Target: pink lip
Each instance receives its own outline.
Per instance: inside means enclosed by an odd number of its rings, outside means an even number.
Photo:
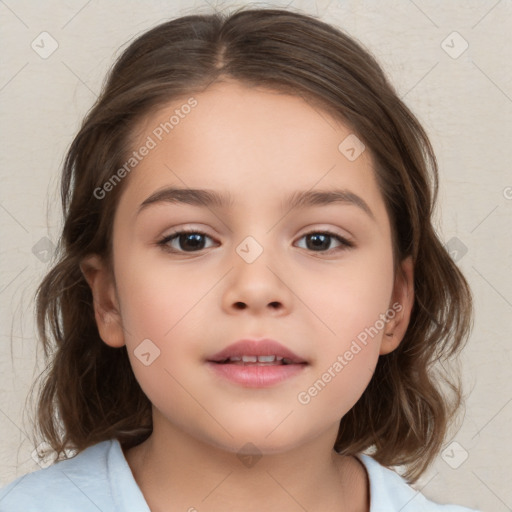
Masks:
[[[245,387],[252,387],[259,388],[272,386],[302,372],[308,363],[289,349],[280,344],[276,340],[266,339],[255,340],[251,339],[244,339],[236,342],[210,357],[207,361],[207,365],[215,374]],[[221,363],[231,357],[240,357],[244,355],[248,356],[265,355],[272,355],[288,359],[293,363],[282,365],[237,364]]]
[[[303,359],[286,347],[274,340],[266,338],[257,340],[253,339],[241,339],[230,345],[221,351],[208,358],[208,361],[215,362],[223,361],[231,357],[240,357],[244,355],[274,355],[288,359],[295,363],[306,363],[307,361]]]

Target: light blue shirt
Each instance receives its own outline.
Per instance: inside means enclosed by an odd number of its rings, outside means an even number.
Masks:
[[[118,440],[113,439],[101,442],[88,448],[71,458],[17,478],[0,490],[0,512],[151,512],[134,478]],[[479,512],[479,511],[456,505],[441,505],[428,500],[420,493],[409,486],[399,474],[381,465],[369,455],[359,454],[359,458],[367,470],[370,482],[370,512]],[[199,501],[197,504],[191,503],[191,507],[201,508]]]

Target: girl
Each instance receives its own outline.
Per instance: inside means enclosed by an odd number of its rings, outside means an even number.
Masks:
[[[435,504],[410,487],[434,460],[444,442],[448,426],[462,402],[460,383],[444,378],[454,392],[452,401],[443,393],[433,363],[458,354],[470,333],[471,297],[467,283],[435,234],[430,220],[437,192],[437,163],[425,131],[395,93],[376,61],[356,42],[337,29],[311,17],[282,10],[241,10],[230,15],[188,16],[159,25],[134,41],[115,64],[101,95],[69,149],[62,178],[62,200],[65,217],[58,262],[41,283],[37,296],[38,329],[49,363],[38,401],[38,430],[57,456],[54,464],[13,481],[0,492],[1,511],[259,511],[469,511],[461,506]],[[390,468],[399,464],[407,469],[402,477]]]

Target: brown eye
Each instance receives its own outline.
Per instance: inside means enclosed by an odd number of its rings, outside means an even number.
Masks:
[[[205,238],[211,239],[212,238],[202,232],[196,231],[187,231],[179,231],[167,236],[158,242],[158,246],[162,246],[167,250],[174,252],[197,252],[205,248]]]
[[[332,252],[348,248],[353,247],[353,244],[344,238],[334,233],[327,231],[319,231],[317,232],[311,232],[306,234],[301,237],[306,239],[306,246],[305,248],[314,252]],[[331,247],[333,239],[337,241],[339,245],[333,248]]]
[[[170,234],[158,242],[158,245],[168,252],[181,253],[192,253],[200,251],[212,246],[206,246],[206,239],[214,240],[205,233],[195,230],[182,230]],[[306,249],[313,252],[328,253],[344,250],[353,247],[353,244],[339,235],[328,231],[318,231],[305,234],[300,239],[306,239]],[[334,242],[339,245],[333,247]]]

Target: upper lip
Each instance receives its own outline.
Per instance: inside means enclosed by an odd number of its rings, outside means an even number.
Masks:
[[[287,359],[296,364],[308,362],[280,343],[272,339],[265,338],[263,339],[241,339],[231,344],[222,350],[209,357],[207,361],[216,362],[222,362],[232,357],[253,356],[268,356],[273,355]]]

